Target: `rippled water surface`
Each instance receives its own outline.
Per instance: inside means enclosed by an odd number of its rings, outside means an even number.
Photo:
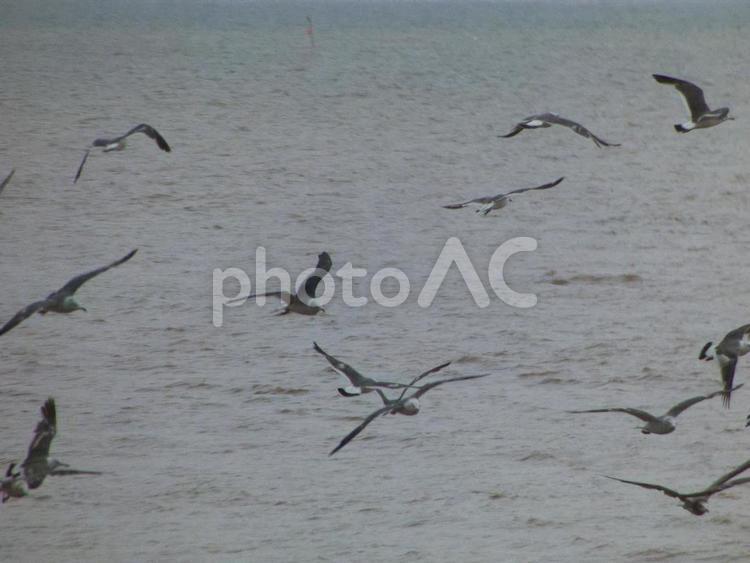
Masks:
[[[2,464],[23,458],[45,397],[56,397],[59,428],[52,455],[102,476],[51,478],[28,498],[9,502],[0,509],[0,545],[5,561],[122,561],[746,561],[750,552],[750,490],[739,487],[713,498],[706,517],[693,517],[664,495],[607,480],[604,474],[697,490],[746,458],[748,395],[738,390],[728,411],[716,399],[695,406],[681,416],[675,434],[644,437],[627,415],[570,415],[565,410],[627,405],[662,412],[681,399],[718,389],[718,369],[697,361],[701,345],[748,321],[746,292],[750,166],[748,155],[750,7],[744,3],[626,2],[399,3],[77,2],[10,5],[2,25],[0,176],[15,166],[16,176],[0,197],[1,320],[82,272],[139,248],[135,259],[85,285],[77,295],[89,312],[31,318],[2,337]],[[384,266],[402,269],[411,281],[411,294],[401,307],[346,307],[339,282],[325,315],[273,317],[271,306],[227,309],[221,329],[212,325],[212,271],[237,266],[253,274],[258,246],[266,247],[268,263],[296,273],[314,265],[318,252],[330,251],[336,269],[349,263],[369,273],[355,284],[355,294],[368,296],[371,275]],[[450,359],[447,376],[490,372],[483,380],[445,385],[423,396],[420,416],[381,418],[333,458],[326,454],[379,403],[374,395],[345,399],[335,391],[343,381],[312,348],[313,341],[369,375],[402,380]],[[535,237],[539,249],[512,257],[505,267],[510,287],[539,296],[536,308],[514,310],[492,295],[490,307],[478,308],[456,270],[449,274],[429,309],[416,301],[446,240],[459,238],[489,291],[487,264],[498,245],[516,236]],[[655,71],[700,82],[712,107],[729,105],[738,120],[681,136],[671,126],[686,117],[677,93],[650,78]],[[146,136],[132,137],[125,152],[92,155],[77,185],[71,180],[86,145],[97,136],[117,134],[142,121],[154,125],[170,141],[174,152],[162,154]],[[605,150],[560,127],[497,139],[523,117],[541,111],[558,111],[622,146]],[[556,189],[518,195],[510,206],[483,219],[469,210],[444,210],[442,204],[551,181],[566,177]],[[307,13],[316,25],[314,50],[303,32]],[[748,369],[741,360],[736,381],[746,382]]]

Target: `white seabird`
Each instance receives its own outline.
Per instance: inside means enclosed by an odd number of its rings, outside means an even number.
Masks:
[[[708,106],[705,100],[704,94],[702,89],[693,83],[680,79],[658,74],[651,75],[657,82],[674,86],[680,92],[691,116],[691,120],[681,124],[674,124],[675,130],[682,133],[688,132],[694,129],[706,128],[715,126],[725,121],[735,119],[728,116],[730,110],[727,107],[711,110]]]
[[[74,277],[61,288],[48,295],[45,299],[32,303],[19,311],[0,328],[0,335],[4,334],[35,313],[45,314],[49,312],[62,313],[70,313],[78,310],[87,311],[77,301],[74,296],[77,290],[87,281],[100,274],[129,260],[138,250],[134,249],[124,257],[108,265]]]
[[[161,150],[167,152],[171,152],[171,148],[162,135],[154,128],[147,124],[143,123],[134,127],[126,133],[118,137],[112,138],[98,138],[93,141],[92,147],[102,147],[102,152],[120,151],[125,149],[126,144],[126,139],[131,135],[137,133],[142,133],[153,139]],[[73,182],[76,183],[80,177],[91,149],[87,149],[78,168]]]
[[[750,324],[739,327],[729,332],[718,345],[713,345],[713,342],[706,343],[699,354],[699,360],[710,361],[717,357],[724,388],[724,397],[723,402],[727,409],[730,405],[730,401],[733,381],[739,356],[747,354],[750,350]]]
[[[450,382],[480,378],[489,375],[487,374],[455,377],[434,382],[421,386],[418,390],[407,397],[402,393],[401,397],[395,401],[389,400],[379,391],[386,405],[376,410],[366,417],[364,421],[345,437],[340,442],[329,454],[330,457],[347,444],[370,424],[374,420],[380,416],[388,413],[405,415],[410,416],[416,415],[420,410],[419,398],[432,388]]]
[[[597,147],[616,147],[621,145],[606,141],[596,136],[589,130],[576,122],[562,117],[555,113],[548,112],[527,117],[517,124],[511,132],[505,135],[499,135],[500,138],[510,138],[527,129],[549,128],[553,125],[560,125],[568,128],[572,130],[576,133],[593,141]]]
[[[512,201],[511,195],[518,194],[528,191],[548,189],[556,186],[563,181],[564,177],[561,177],[553,182],[535,187],[517,189],[506,193],[502,193],[494,196],[487,196],[477,198],[460,203],[445,205],[442,208],[451,209],[459,209],[471,204],[478,204],[481,206],[475,211],[485,216],[491,211],[503,208]]]
[[[642,434],[669,434],[675,430],[675,420],[678,415],[688,408],[702,401],[724,394],[724,390],[720,390],[704,396],[697,396],[683,401],[670,408],[664,415],[656,416],[642,410],[634,408],[609,408],[585,410],[580,410],[566,411],[573,414],[613,412],[622,412],[636,417],[647,423],[641,429]],[[732,388],[733,391],[743,386],[741,385]]]

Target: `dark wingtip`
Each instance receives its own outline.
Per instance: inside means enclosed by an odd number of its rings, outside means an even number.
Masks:
[[[706,352],[711,345],[712,345],[712,341],[708,341],[703,347],[700,352],[698,359],[701,360],[709,360],[712,358],[709,358],[706,354]]]
[[[314,350],[321,354],[324,354],[325,356],[325,353],[319,345],[314,340],[313,345]]]

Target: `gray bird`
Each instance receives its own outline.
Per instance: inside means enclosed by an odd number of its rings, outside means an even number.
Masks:
[[[728,116],[730,110],[727,107],[711,110],[708,106],[705,100],[704,94],[702,89],[693,83],[680,79],[658,74],[652,74],[653,78],[660,83],[674,86],[681,95],[691,116],[691,120],[681,124],[675,124],[674,127],[677,132],[684,133],[688,132],[694,129],[706,128],[715,126],[727,120],[732,120],[735,118]]]
[[[480,205],[476,212],[486,216],[491,210],[503,208],[512,201],[511,195],[518,194],[528,191],[548,189],[556,186],[562,182],[565,177],[562,177],[550,183],[535,187],[517,189],[506,193],[502,193],[494,196],[481,197],[456,204],[444,205],[443,208],[450,209],[459,209],[475,203]]]
[[[724,390],[720,390],[704,396],[697,396],[683,401],[677,404],[667,411],[664,415],[656,416],[642,410],[634,408],[609,408],[586,410],[579,410],[567,411],[568,413],[577,414],[588,413],[621,412],[634,416],[642,420],[647,423],[641,429],[642,434],[669,434],[675,430],[675,418],[686,409],[702,401],[724,394]],[[732,389],[733,391],[743,386],[739,385]]]
[[[472,375],[451,378],[429,383],[419,388],[417,391],[406,397],[404,392],[396,401],[389,400],[380,392],[382,397],[386,405],[376,410],[366,417],[363,422],[345,437],[340,442],[329,454],[329,457],[333,455],[347,444],[360,433],[373,421],[380,416],[388,413],[405,415],[410,416],[416,415],[420,410],[419,398],[432,388],[450,382],[474,379],[487,376],[488,374]],[[423,374],[414,379],[413,383],[426,374]]]
[[[0,194],[8,184],[12,178],[15,172],[15,169],[12,169],[11,171],[0,184]]]
[[[338,391],[342,396],[351,397],[371,392],[379,387],[393,389],[414,387],[414,383],[425,376],[438,371],[448,366],[451,362],[444,363],[421,374],[410,384],[404,384],[392,382],[377,381],[362,375],[351,366],[330,355],[321,348],[314,341],[314,350],[323,355],[337,372],[345,377],[350,381],[351,385],[346,387],[339,387]]]
[[[277,291],[250,295],[246,298],[241,298],[228,302],[233,303],[241,300],[259,297],[278,297],[285,303],[285,307],[275,315],[279,316],[287,314],[291,312],[304,315],[315,315],[320,312],[324,312],[323,308],[315,297],[317,288],[321,282],[323,277],[328,274],[332,266],[332,261],[330,255],[326,252],[322,252],[318,257],[316,268],[305,280],[299,292]]]
[[[134,256],[138,249],[134,249],[124,257],[108,265],[74,277],[61,288],[50,294],[44,299],[30,304],[17,313],[0,328],[0,335],[4,334],[35,313],[45,314],[49,312],[62,313],[69,313],[79,310],[87,311],[74,297],[75,292],[86,282],[96,276],[127,261]]]
[[[562,117],[555,113],[548,112],[527,117],[517,124],[511,132],[505,135],[499,135],[500,138],[509,138],[516,135],[523,130],[532,129],[547,128],[553,125],[560,125],[568,128],[582,136],[591,139],[597,147],[616,147],[621,145],[606,141],[594,135],[591,131],[579,124],[571,120]]]
[[[147,124],[143,123],[134,127],[126,133],[118,137],[110,138],[98,138],[93,141],[92,147],[102,147],[102,152],[121,151],[126,147],[126,138],[136,133],[142,133],[153,139],[161,150],[167,152],[171,152],[171,148],[162,135],[154,128]],[[75,184],[80,177],[91,149],[87,149],[79,166],[74,179]]]
[[[708,512],[708,508],[705,505],[712,495],[735,486],[750,482],[750,478],[746,478],[732,479],[749,468],[750,468],[750,459],[715,481],[705,489],[694,493],[689,493],[683,494],[662,485],[627,480],[614,477],[605,476],[605,477],[625,483],[636,485],[641,487],[660,491],[670,497],[679,499],[682,503],[682,507],[695,515],[701,516]]]
[[[54,459],[49,460],[49,452],[51,443],[56,434],[57,423],[55,402],[53,398],[49,398],[41,408],[42,420],[38,422],[34,433],[34,437],[29,447],[27,456],[21,466],[26,483],[30,489],[35,489],[40,486],[48,475],[99,475],[101,472],[70,469],[66,469],[69,465]]]
[[[742,326],[727,333],[718,345],[713,345],[713,342],[706,343],[699,354],[699,360],[710,361],[716,358],[719,366],[724,387],[724,395],[723,402],[725,407],[729,407],[734,376],[739,356],[747,354],[750,350],[750,324]]]

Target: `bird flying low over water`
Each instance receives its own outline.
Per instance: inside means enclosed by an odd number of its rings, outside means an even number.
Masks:
[[[96,276],[131,259],[138,250],[134,249],[124,257],[108,265],[74,277],[61,288],[48,295],[45,299],[32,303],[19,311],[0,328],[0,335],[7,332],[35,313],[45,314],[49,312],[62,313],[70,313],[77,310],[87,311],[77,301],[74,296],[77,290],[86,282]]]
[[[11,463],[6,471],[5,478],[0,481],[0,502],[4,503],[11,498],[20,498],[29,495],[25,488],[23,479],[21,477],[21,473],[14,470],[16,463]]]
[[[126,133],[118,137],[110,138],[98,138],[93,141],[92,147],[102,147],[102,152],[120,151],[125,148],[127,137],[136,133],[142,133],[153,139],[161,150],[167,152],[171,152],[171,148],[162,135],[154,128],[147,124],[143,123],[134,127]],[[87,149],[75,175],[74,184],[80,178],[91,149]]]
[[[732,385],[739,356],[747,354],[750,350],[750,324],[739,327],[729,332],[718,345],[714,345],[713,342],[706,343],[699,354],[699,360],[710,361],[717,357],[724,388],[724,395],[723,402],[725,407],[729,408],[732,389]]]
[[[460,203],[446,205],[442,206],[447,209],[458,209],[463,208],[471,204],[478,204],[481,206],[475,211],[485,216],[491,211],[503,208],[512,201],[511,195],[518,194],[528,191],[548,189],[556,186],[562,182],[565,177],[561,177],[553,182],[535,187],[517,189],[510,192],[500,194],[493,196],[480,197]]]
[[[335,371],[347,378],[351,382],[351,386],[338,388],[338,392],[343,396],[348,397],[357,396],[362,394],[371,392],[379,387],[393,389],[414,387],[414,383],[418,380],[432,373],[439,371],[448,366],[451,362],[444,363],[425,372],[419,376],[410,384],[404,384],[392,382],[377,381],[362,375],[356,370],[349,365],[328,354],[314,342],[314,349],[326,358]]]
[[[675,419],[678,415],[691,406],[708,399],[724,394],[724,390],[720,390],[704,396],[697,396],[683,401],[677,404],[670,409],[663,415],[659,416],[655,416],[645,411],[634,408],[609,408],[586,410],[576,410],[567,412],[574,414],[590,413],[619,412],[625,413],[636,417],[647,423],[641,429],[642,434],[669,434],[675,430]],[[732,388],[733,391],[743,386],[741,385]]]
[[[34,433],[34,437],[29,447],[28,454],[21,466],[24,478],[29,488],[34,489],[40,486],[48,475],[99,475],[101,472],[68,469],[68,465],[53,459],[48,459],[50,446],[52,441],[56,434],[57,423],[55,402],[53,398],[49,398],[41,408],[42,420],[38,422]]]
[[[705,505],[712,495],[732,487],[750,482],[750,478],[743,478],[735,479],[733,478],[750,468],[750,459],[731,471],[722,476],[705,489],[694,493],[680,493],[672,489],[661,485],[627,480],[614,477],[605,476],[617,481],[663,492],[667,496],[679,499],[682,503],[682,507],[695,515],[701,516],[708,512],[708,508]]]
[[[284,308],[277,313],[277,316],[287,314],[291,312],[306,315],[314,315],[324,310],[315,297],[317,288],[321,282],[323,277],[328,274],[332,266],[332,261],[330,255],[325,251],[318,255],[318,261],[315,270],[306,278],[299,291],[295,293],[286,291],[276,291],[259,294],[250,295],[246,298],[241,298],[229,302],[232,303],[245,299],[249,299],[259,297],[278,297],[286,304]]]
[[[15,169],[12,169],[11,171],[0,184],[0,193],[1,193],[10,181],[15,173]]]
[[[345,437],[340,442],[329,454],[329,457],[333,455],[347,444],[367,427],[373,421],[380,416],[388,413],[395,414],[400,414],[410,416],[416,415],[420,410],[419,398],[431,389],[445,383],[479,378],[487,376],[488,374],[455,377],[433,382],[422,386],[415,392],[407,397],[404,391],[398,399],[394,401],[387,398],[382,391],[377,390],[386,405],[376,410],[366,417],[363,422]],[[423,377],[432,372],[426,372],[413,380],[411,384],[413,384]]]
[[[708,106],[705,100],[704,94],[702,89],[693,83],[680,79],[658,74],[652,74],[653,78],[660,83],[674,86],[682,96],[691,117],[690,121],[680,124],[675,124],[674,127],[677,132],[685,133],[695,129],[706,128],[715,126],[725,121],[735,119],[728,116],[730,110],[727,107],[711,110]]]
[[[621,145],[603,140],[581,125],[571,120],[562,117],[557,114],[548,112],[527,117],[517,124],[511,132],[505,135],[499,135],[500,138],[510,138],[527,129],[532,129],[547,128],[553,125],[560,125],[568,128],[572,130],[576,133],[593,141],[597,147],[616,147]]]

